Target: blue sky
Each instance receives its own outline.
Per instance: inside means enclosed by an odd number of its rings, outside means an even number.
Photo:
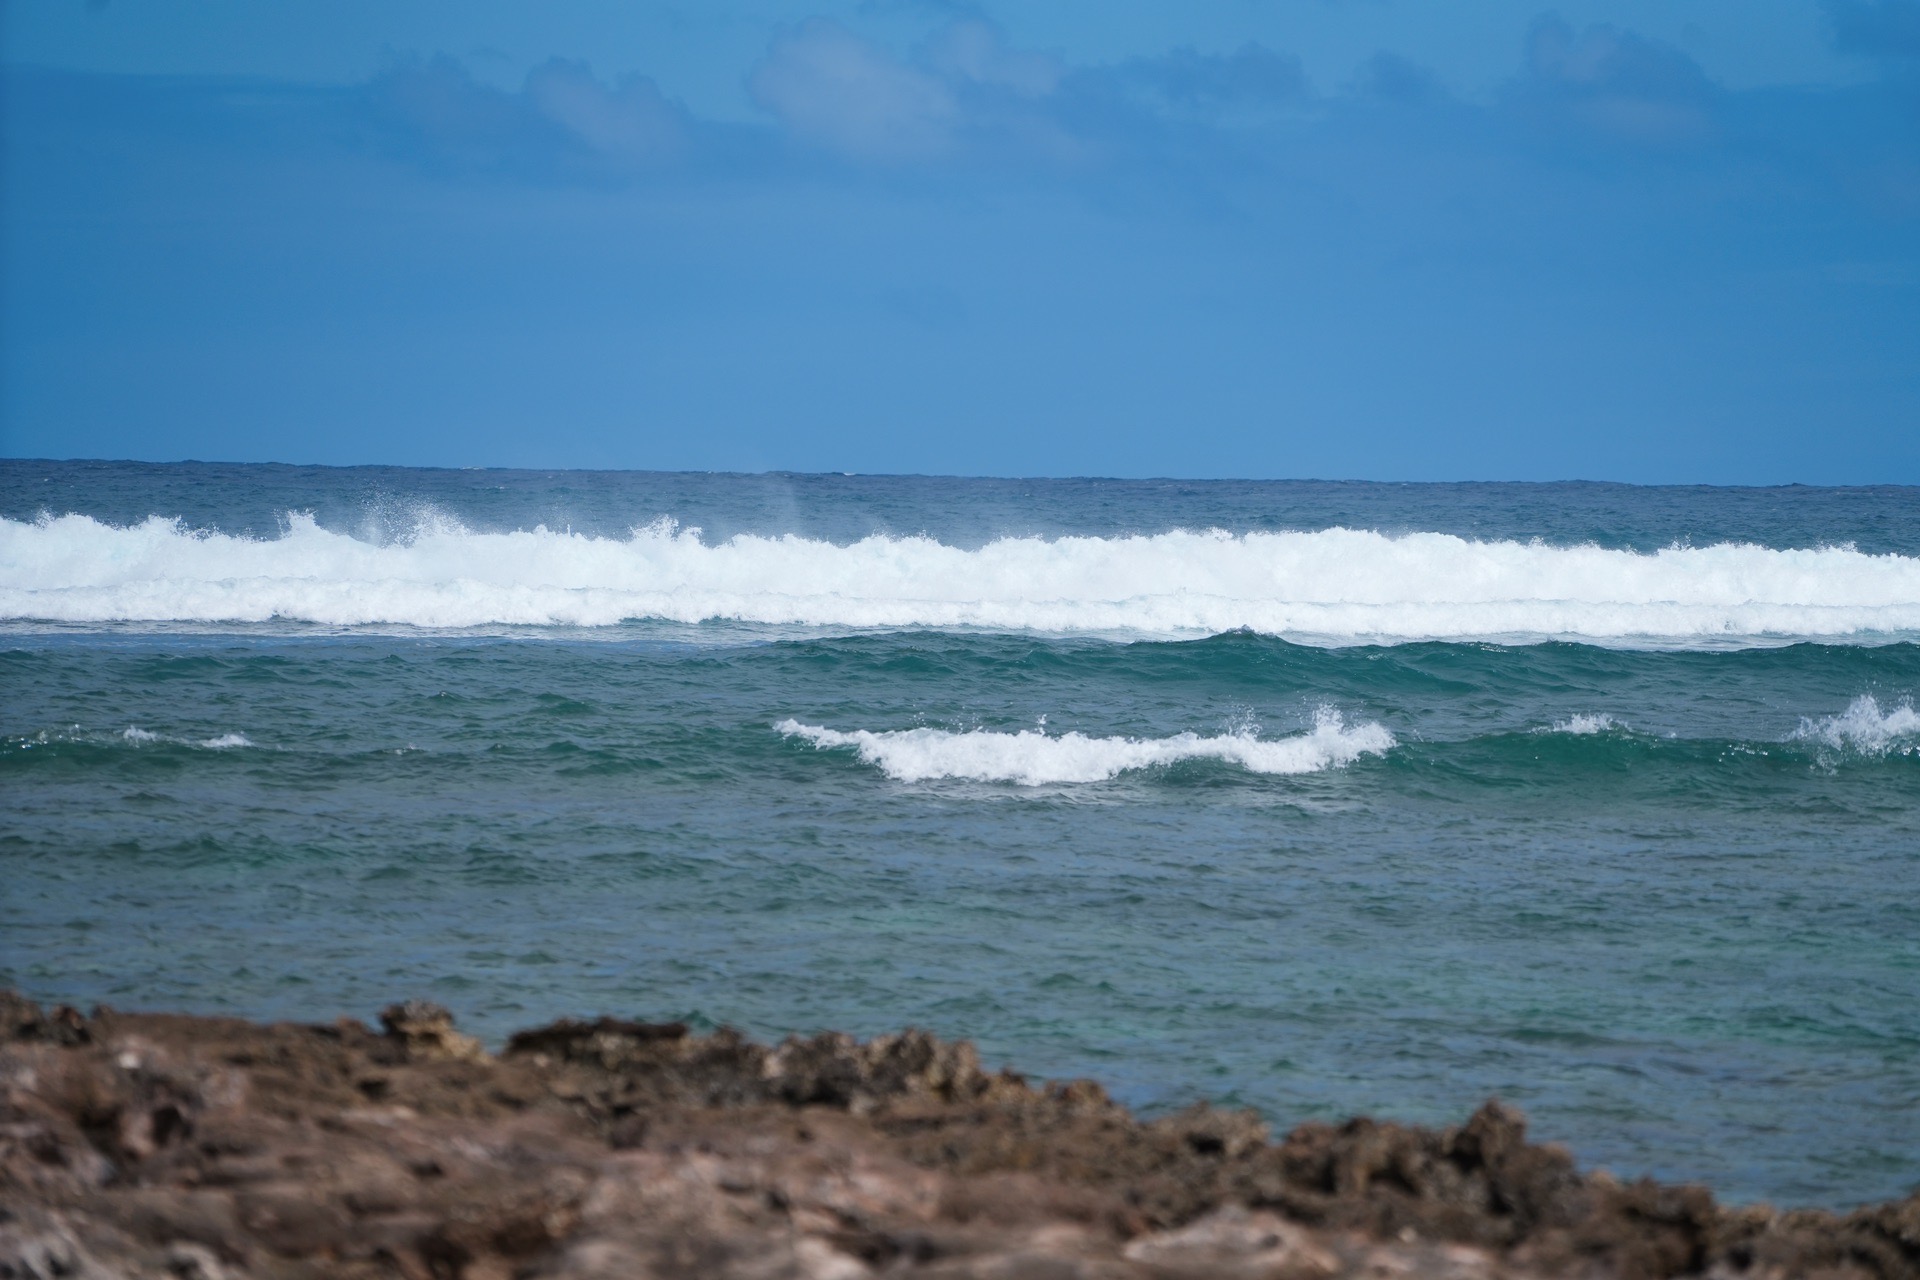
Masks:
[[[1446,5],[1399,0],[1072,0],[1019,6],[900,0],[829,3],[426,3],[5,0],[2,452],[9,455],[703,469],[1763,483],[1920,482],[1920,0],[1692,0]]]

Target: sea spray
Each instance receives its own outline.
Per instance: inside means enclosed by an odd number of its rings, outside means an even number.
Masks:
[[[1920,749],[1920,714],[1907,699],[1883,712],[1875,696],[1868,694],[1857,697],[1842,713],[1816,718],[1804,718],[1789,740],[1813,743],[1866,756],[1909,755]]]
[[[334,625],[604,627],[636,619],[851,628],[962,628],[1066,634],[1180,636],[1244,630],[1317,642],[1565,638],[1727,647],[1799,637],[1878,640],[1920,634],[1920,557],[1837,548],[1779,549],[1739,543],[1649,552],[1333,528],[1309,532],[1174,531],[1142,536],[1009,537],[967,550],[926,537],[872,536],[845,544],[790,535],[738,535],[714,545],[664,519],[615,539],[536,527],[508,532],[474,532],[441,513],[402,540],[374,543],[325,529],[296,511],[279,538],[261,539],[193,529],[159,516],[125,527],[74,514],[29,521],[0,519],[0,618],[57,622],[290,622]]]

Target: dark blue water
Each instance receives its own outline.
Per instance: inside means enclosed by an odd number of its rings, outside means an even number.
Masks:
[[[1842,1205],[1902,1194],[1920,1180],[1920,504],[1914,490],[1646,490],[1615,486],[1395,486],[377,471],[4,462],[0,474],[0,980],[37,998],[321,1019],[423,994],[488,1035],[569,1012],[733,1022],[758,1034],[926,1025],[1037,1074],[1095,1074],[1144,1108],[1205,1097],[1257,1107],[1277,1125],[1362,1111],[1444,1123],[1497,1092],[1590,1165],[1709,1182],[1730,1198]]]

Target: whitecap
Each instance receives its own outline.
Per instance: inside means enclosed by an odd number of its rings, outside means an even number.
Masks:
[[[321,528],[311,515],[294,512],[277,539],[198,531],[158,516],[124,527],[73,514],[27,522],[0,518],[0,618],[60,623],[161,622],[224,624],[282,621],[334,625],[603,627],[633,619],[864,628],[971,628],[1068,634],[1179,636],[1245,630],[1320,643],[1561,637],[1630,643],[1719,645],[1920,635],[1920,557],[1865,554],[1847,546],[1778,550],[1744,543],[1646,552],[1335,528],[1309,532],[1178,531],[1126,537],[1004,538],[970,550],[923,537],[871,536],[845,545],[796,536],[740,535],[715,544],[665,518],[616,538],[539,528],[479,533],[438,512],[414,513],[403,537],[383,529],[375,541]]]
[[[243,733],[231,732],[203,739],[189,740],[151,731],[135,726],[129,726],[116,736],[123,741],[140,746],[161,742],[190,745],[213,750],[223,750],[248,747],[256,745]],[[73,733],[79,734],[79,727],[75,725]],[[41,739],[46,740],[47,736],[43,731]]]
[[[903,782],[955,779],[1015,783],[1027,786],[1106,781],[1125,772],[1199,759],[1226,761],[1258,774],[1304,774],[1347,765],[1367,754],[1383,754],[1397,745],[1391,732],[1376,722],[1347,726],[1339,712],[1322,708],[1309,732],[1275,740],[1259,740],[1251,730],[1209,737],[1188,732],[1164,738],[1091,737],[1075,732],[1052,736],[1041,730],[955,732],[931,728],[882,731],[841,731],[788,719],[773,726],[783,735],[808,740],[818,749],[854,747],[860,759]]]
[[[1789,739],[1816,743],[1827,747],[1866,755],[1911,754],[1920,749],[1920,714],[1908,699],[1883,712],[1874,695],[1861,695],[1853,700],[1843,712],[1814,719],[1805,717]]]

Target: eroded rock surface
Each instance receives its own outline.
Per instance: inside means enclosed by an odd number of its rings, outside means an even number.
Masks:
[[[1141,1122],[1087,1081],[1036,1087],[1013,1073],[985,1071],[972,1047],[913,1031],[863,1042],[832,1034],[765,1047],[726,1030],[700,1037],[681,1024],[568,1020],[517,1035],[493,1058],[440,1008],[413,1001],[382,1012],[382,1032],[352,1021],[320,1026],[53,1009],[0,992],[0,1280],[114,1277],[728,1277],[1264,1278],[1377,1277],[1920,1277],[1920,1196],[1847,1215],[1718,1207],[1706,1190],[1582,1175],[1562,1149],[1527,1143],[1522,1117],[1492,1102],[1457,1129],[1431,1130],[1365,1120],[1301,1126],[1276,1144],[1255,1116],[1201,1108]]]

